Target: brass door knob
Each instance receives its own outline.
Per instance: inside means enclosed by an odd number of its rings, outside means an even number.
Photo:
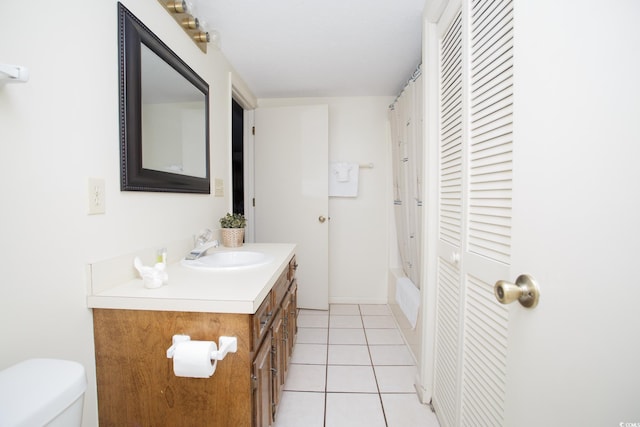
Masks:
[[[325,217],[321,215],[321,216],[318,217],[318,221],[321,223],[323,223],[327,220],[326,219]]]
[[[501,280],[496,282],[494,286],[494,294],[497,300],[503,304],[508,304],[516,300],[520,301],[520,304],[527,308],[533,308],[538,304],[540,295],[539,286],[533,277],[527,274],[524,274],[517,277],[515,284],[510,282]]]

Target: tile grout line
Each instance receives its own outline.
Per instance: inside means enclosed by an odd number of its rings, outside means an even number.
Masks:
[[[325,367],[325,375],[324,398],[324,404],[323,423],[323,427],[326,427],[327,419],[327,399],[328,377],[328,365],[329,341],[330,327],[331,309],[331,305],[329,305],[327,320],[327,329],[326,344]]]
[[[369,340],[366,333],[366,329],[364,326],[364,321],[362,311],[358,305],[361,315],[361,319],[363,326],[363,330],[367,347],[367,350],[371,364],[371,369],[372,369],[376,386],[378,398],[380,403],[384,422],[386,427],[388,427],[388,423],[384,406],[382,400],[379,383],[378,380],[373,360],[371,353],[371,349],[370,347]]]
[[[364,320],[365,315],[363,309],[360,304],[357,304],[357,313],[348,313],[338,310],[335,316],[348,316],[350,315],[359,316],[360,324],[360,328],[348,328],[332,327],[331,317],[332,313],[331,304],[327,314],[326,333],[325,340],[326,344],[324,364],[325,370],[325,381],[323,394],[324,398],[323,413],[323,426],[327,427],[328,417],[328,398],[329,392],[328,388],[329,352],[332,344],[330,343],[331,331],[339,329],[361,329],[364,336],[364,343],[367,347],[367,352],[370,364],[376,385],[376,391],[363,393],[355,392],[343,392],[347,394],[377,394],[381,407],[384,425],[388,427],[389,423],[385,409],[378,377],[372,357],[372,345],[367,334],[367,330]],[[375,321],[372,329],[390,329],[399,330],[397,322],[394,322],[394,328],[383,327],[375,328]],[[403,339],[401,344],[394,345],[407,347],[407,342]],[[372,314],[367,314],[367,316],[384,315],[377,312]],[[357,345],[355,344],[349,344],[345,342],[341,345]],[[398,365],[389,365],[392,366],[405,366],[404,364]],[[380,343],[380,345],[393,345],[391,344],[386,344]],[[343,366],[356,366],[354,365],[345,365],[339,364]],[[392,393],[395,394],[407,394],[405,393]],[[341,395],[342,392],[335,392]],[[308,327],[313,329],[313,325]]]

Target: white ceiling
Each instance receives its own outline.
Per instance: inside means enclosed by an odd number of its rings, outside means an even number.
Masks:
[[[425,0],[191,0],[194,14],[211,30],[217,30],[220,35],[220,49],[257,98],[286,97],[354,96],[397,95],[421,61],[421,18]]]

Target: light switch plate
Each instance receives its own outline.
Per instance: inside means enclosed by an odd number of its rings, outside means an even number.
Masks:
[[[217,178],[215,178],[214,185],[215,189],[214,190],[214,196],[219,197],[223,197],[224,195],[224,183],[223,179]]]
[[[105,184],[104,179],[96,178],[89,178],[88,183],[88,215],[100,214],[104,214],[106,210],[105,203]]]

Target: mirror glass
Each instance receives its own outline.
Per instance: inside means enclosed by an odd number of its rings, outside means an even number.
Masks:
[[[205,96],[177,72],[146,46],[142,44],[141,59],[142,89],[141,94],[142,120],[142,168],[206,178],[206,168],[205,133],[206,125]]]
[[[119,2],[120,68],[121,179],[121,190],[210,193],[209,162],[209,92],[207,84],[154,34]]]

